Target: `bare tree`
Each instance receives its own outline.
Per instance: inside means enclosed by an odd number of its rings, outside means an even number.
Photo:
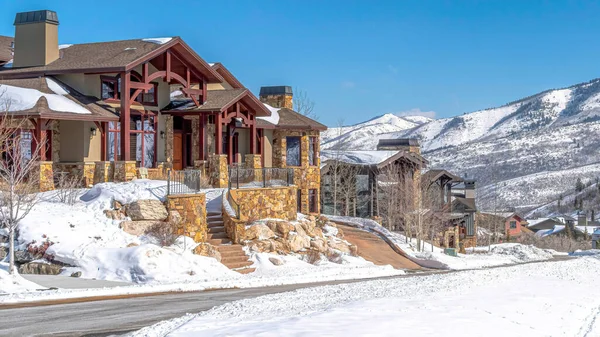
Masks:
[[[308,95],[304,90],[296,88],[294,91],[294,107],[297,112],[314,120],[319,120],[318,116],[314,113],[314,109],[315,103]]]
[[[0,139],[5,139],[0,145],[0,152],[3,158],[0,162],[0,214],[2,226],[8,230],[10,249],[9,254],[10,266],[9,270],[10,274],[15,274],[14,251],[15,232],[20,221],[26,217],[34,206],[39,201],[37,193],[39,189],[39,165],[38,160],[42,144],[42,140],[37,140],[36,146],[31,148],[31,158],[26,158],[27,151],[24,145],[26,144],[23,133],[13,131],[24,125],[24,120],[15,120],[10,118],[7,111],[3,117],[3,126],[0,130]]]

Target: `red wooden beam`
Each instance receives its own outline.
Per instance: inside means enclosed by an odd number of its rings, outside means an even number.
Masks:
[[[146,92],[151,89],[152,89],[154,85],[150,83],[132,82],[130,82],[130,85],[132,89],[141,89],[145,91]]]
[[[170,83],[171,79],[171,54],[170,50],[167,50],[166,53],[166,82],[169,83]]]
[[[121,125],[120,123],[121,141],[121,161],[128,161],[131,159],[130,152],[130,91],[130,72],[122,72],[121,75],[122,82],[121,85],[121,98],[120,117]]]
[[[227,154],[228,158],[228,163],[230,166],[233,162],[233,136],[234,130],[232,130],[231,125],[232,124],[228,124],[226,129],[228,142]]]
[[[98,125],[101,132],[101,161],[106,161],[107,159],[107,132],[108,128],[107,126],[108,122],[100,122],[102,123],[95,122],[97,126]]]
[[[207,90],[207,84],[205,80],[203,78],[202,80],[202,96],[200,100],[201,105],[202,103],[203,105],[206,100]]]
[[[39,161],[45,161],[46,157],[45,140],[42,131],[43,120],[39,119],[34,122],[35,128],[33,137],[31,144],[32,147],[31,150],[32,159],[35,159],[35,155],[39,155]],[[40,153],[35,153],[37,149]]]
[[[145,83],[149,83],[149,81],[147,81],[149,73],[149,63],[147,62],[143,64],[142,69],[142,81]]]
[[[251,116],[250,120],[251,122],[250,129],[251,127],[250,138],[250,148],[251,154],[257,154],[257,133],[256,124],[253,118]]]

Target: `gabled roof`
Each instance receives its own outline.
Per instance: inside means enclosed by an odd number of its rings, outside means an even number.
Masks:
[[[432,183],[442,178],[446,178],[450,180],[452,182],[462,182],[463,180],[462,178],[445,170],[441,169],[431,169],[424,173],[422,177],[423,180]]]
[[[0,80],[0,112],[6,110],[13,116],[26,116],[35,117],[39,116],[43,118],[63,120],[115,121],[119,119],[114,110],[96,98],[83,95],[67,85],[50,76],[35,78]]]
[[[229,84],[235,89],[244,88],[244,85],[220,62],[215,62],[217,63],[212,63],[211,66],[217,73],[223,77],[225,81]]]
[[[254,109],[256,116],[269,116],[270,112],[248,89],[242,88],[237,89],[213,90],[207,91],[207,96],[204,104],[200,106],[196,106],[192,99],[183,97],[173,97],[172,101],[166,107],[161,110],[164,112],[177,112],[181,113],[188,112],[220,112],[225,110],[237,102],[241,102]]]
[[[455,205],[457,204],[461,204],[465,206],[467,211],[476,211],[476,207],[475,200],[470,198],[455,197],[452,203],[453,205],[453,210]]]
[[[424,165],[428,162],[418,154],[406,151],[347,151],[323,150],[321,153],[321,159],[323,163],[330,161],[338,161],[353,165],[362,166],[368,166],[374,169],[382,169],[391,164],[401,159],[404,159],[414,163],[416,165]]]
[[[95,72],[114,72],[127,71],[161,54],[171,48],[192,65],[211,83],[224,81],[222,77],[206,62],[201,58],[182,40],[178,37],[171,38],[147,39],[137,39],[117,41],[63,45],[60,51],[60,58],[46,66],[11,68],[0,71],[0,78],[20,78],[68,73]]]
[[[266,128],[295,129],[304,130],[314,130],[323,131],[327,129],[326,126],[318,122],[295,111],[287,108],[281,108],[278,110],[279,118],[278,122],[276,125],[267,121],[259,119],[257,124],[259,127]]]
[[[0,65],[4,64],[11,60],[13,57],[11,46],[13,39],[12,37],[4,36],[0,36]]]

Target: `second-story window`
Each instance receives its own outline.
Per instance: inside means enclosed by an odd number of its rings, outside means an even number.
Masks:
[[[512,229],[516,229],[517,227],[517,222],[515,221],[510,221],[510,228]]]
[[[301,138],[297,137],[288,136],[286,139],[286,162],[287,166],[301,166]]]
[[[119,82],[117,78],[108,77],[102,76],[101,79],[101,99],[105,100],[108,99],[115,99],[115,100],[119,99]]]
[[[309,158],[308,156],[310,166],[316,166],[318,162],[317,157],[317,145],[318,145],[317,141],[317,137],[309,137]]]

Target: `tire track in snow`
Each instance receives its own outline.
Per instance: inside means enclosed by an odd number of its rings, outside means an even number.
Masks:
[[[588,316],[587,316],[583,323],[582,327],[581,327],[577,336],[582,337],[586,337],[597,336],[600,331],[600,324],[597,329],[595,329],[596,321],[600,313],[600,305],[591,311],[593,312]]]

